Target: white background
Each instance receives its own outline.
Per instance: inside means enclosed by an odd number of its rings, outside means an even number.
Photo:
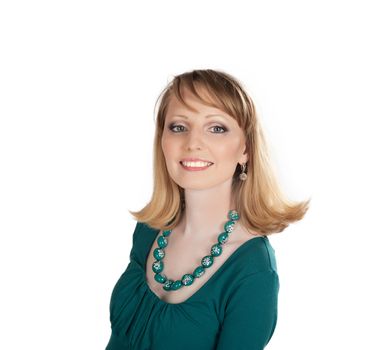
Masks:
[[[188,1],[137,1],[13,1],[0,2],[0,264],[1,268],[0,309],[0,349],[104,349],[110,337],[109,301],[113,286],[127,266],[135,222],[128,211],[141,209],[150,198],[152,187],[152,150],[154,127],[154,105],[159,94],[172,76],[196,68],[221,69],[237,77],[244,85],[256,104],[283,188],[291,199],[302,200],[312,197],[311,207],[303,220],[290,226],[281,233],[269,237],[276,252],[280,282],[278,324],[267,349],[374,349],[374,262],[373,258],[374,162],[374,34],[374,12],[369,1]]]

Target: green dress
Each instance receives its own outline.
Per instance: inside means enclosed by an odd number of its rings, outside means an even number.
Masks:
[[[130,261],[127,267],[113,288],[109,308],[112,333],[106,350],[184,350],[191,349],[208,350],[213,349],[222,350],[235,349],[262,350],[271,338],[276,327],[279,284],[275,254],[267,236],[257,237],[250,239],[239,246],[199,290],[182,303],[173,304],[163,301],[153,293],[146,282],[146,260],[159,231],[143,223],[137,222],[133,236],[133,246],[130,253]]]

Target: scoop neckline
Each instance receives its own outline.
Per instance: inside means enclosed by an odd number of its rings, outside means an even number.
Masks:
[[[194,293],[189,297],[183,301],[179,303],[170,303],[160,299],[158,295],[156,295],[150,287],[147,282],[146,267],[147,269],[147,260],[153,244],[156,238],[160,231],[160,230],[148,226],[150,230],[154,232],[153,238],[150,244],[148,244],[145,256],[143,260],[142,273],[143,271],[143,281],[145,285],[148,292],[160,303],[169,306],[180,306],[189,303],[192,299],[196,298],[199,293],[202,293],[202,290],[214,280],[214,279],[235,256],[245,247],[251,242],[255,240],[262,239],[266,239],[268,236],[262,236],[251,238],[246,241],[239,246],[224,262],[200,288]]]

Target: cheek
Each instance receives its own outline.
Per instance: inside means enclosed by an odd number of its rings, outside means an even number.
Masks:
[[[174,152],[176,149],[176,145],[174,145],[170,138],[166,137],[163,136],[161,140],[161,146],[165,157],[168,162],[168,158],[170,158],[172,157]]]
[[[216,153],[219,158],[222,159],[226,160],[231,163],[235,161],[235,160],[238,156],[240,149],[240,144],[238,141],[234,140],[233,142],[220,143],[214,148],[218,151]]]

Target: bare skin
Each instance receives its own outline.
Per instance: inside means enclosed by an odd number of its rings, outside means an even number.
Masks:
[[[243,132],[234,118],[217,108],[200,103],[191,93],[185,91],[185,96],[188,102],[197,112],[188,109],[174,97],[169,103],[161,143],[169,175],[184,190],[185,200],[185,208],[181,220],[171,234],[163,261],[165,266],[163,272],[169,278],[175,280],[180,279],[184,273],[192,273],[194,268],[200,265],[202,258],[210,253],[211,246],[216,243],[218,235],[223,231],[229,210],[235,209],[231,191],[233,176],[237,165],[247,162],[249,156],[246,152],[245,137]],[[148,254],[146,268],[146,279],[150,290],[162,300],[168,303],[174,304],[184,302],[199,290],[242,243],[259,235],[244,228],[237,222],[228,242],[224,245],[222,254],[214,259],[214,264],[206,270],[203,276],[196,278],[192,285],[182,287],[176,291],[165,291],[162,285],[154,280],[154,273],[151,266],[154,261],[153,252],[157,245],[156,238]],[[180,161],[185,158],[198,158],[214,163],[204,171],[188,171],[181,166]]]
[[[241,245],[247,241],[256,237],[260,237],[261,235],[247,231],[237,222],[235,228],[226,244],[224,244],[222,254],[214,259],[214,263],[211,267],[206,269],[205,273],[200,278],[196,278],[191,286],[182,286],[178,291],[167,292],[163,289],[161,284],[155,281],[152,269],[152,263],[156,260],[153,256],[153,250],[158,247],[156,239],[153,244],[147,259],[146,275],[147,283],[151,291],[160,299],[168,303],[173,304],[182,303],[198,291],[223,264],[233,253]],[[181,234],[180,228],[176,227],[173,231],[168,244],[166,250],[166,255],[163,260],[165,266],[163,272],[169,278],[173,280],[181,279],[182,275],[186,273],[192,273],[194,268],[200,265],[203,256],[208,255],[211,245],[217,243],[217,235],[221,232],[216,232],[203,242],[189,240],[188,244]],[[160,231],[157,237],[163,232]]]

